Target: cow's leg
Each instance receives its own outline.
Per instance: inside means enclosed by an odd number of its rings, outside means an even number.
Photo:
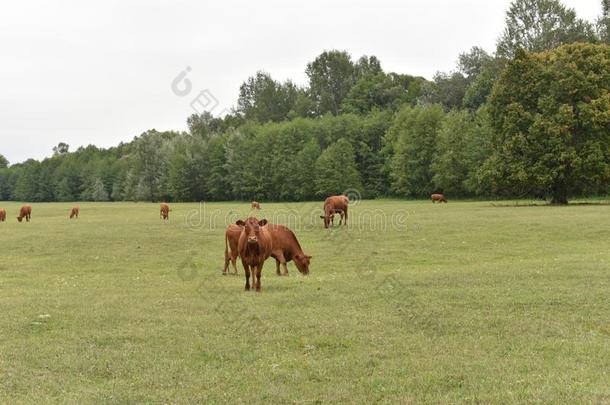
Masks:
[[[224,263],[223,274],[224,275],[226,275],[228,271],[229,264],[230,258],[229,253],[225,251]]]
[[[249,265],[246,264],[245,261],[242,260],[243,268],[244,266],[245,275],[246,279],[245,290],[250,290],[250,272]]]
[[[233,255],[232,253],[231,261],[233,268],[234,271],[233,274],[236,275],[238,274],[237,266],[236,265],[237,255]]]
[[[257,266],[256,267],[256,291],[259,292],[261,291],[261,283],[262,267],[263,265],[261,264]]]
[[[284,270],[283,275],[288,275],[287,269],[286,266],[286,260],[283,254],[283,252],[281,252],[276,255],[276,271],[277,275],[281,275],[280,270],[280,264]]]
[[[251,269],[252,275],[252,288],[256,288],[256,291],[260,290],[260,288],[256,281],[256,279],[258,271],[258,265],[254,266],[253,265]]]
[[[344,211],[344,225],[347,225],[348,215],[348,210],[347,205]]]

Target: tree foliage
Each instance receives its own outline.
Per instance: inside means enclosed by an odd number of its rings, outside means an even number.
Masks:
[[[596,40],[593,27],[590,23],[578,18],[574,10],[566,7],[557,0],[514,0],[507,13],[505,30],[497,45],[497,52],[501,57],[510,58],[514,57],[518,49],[534,52],[538,52],[555,48],[563,44],[578,42],[591,42]]]
[[[439,104],[428,107],[405,107],[398,113],[394,122],[388,131],[387,141],[393,143],[394,154],[391,159],[391,178],[393,190],[398,194],[415,197],[428,196],[434,188],[432,180],[433,176],[431,165],[434,154],[437,135],[440,129],[444,115],[443,109]]]
[[[518,53],[516,59],[510,62],[495,87],[490,102],[490,111],[495,134],[493,142],[493,156],[485,165],[497,193],[506,192],[513,194],[541,193],[551,195],[554,203],[566,203],[569,196],[588,191],[607,191],[610,178],[610,47],[602,45],[573,44],[537,54]]]
[[[349,92],[356,79],[355,71],[355,67],[350,55],[344,51],[333,50],[324,52],[307,65],[306,72],[309,79],[309,83],[310,95],[313,101],[315,111],[317,115],[322,115],[328,113],[335,115],[339,114],[342,102]]]

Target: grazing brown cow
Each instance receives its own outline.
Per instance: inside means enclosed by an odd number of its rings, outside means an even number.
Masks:
[[[336,196],[331,196],[326,199],[324,205],[324,215],[319,217],[324,219],[324,225],[327,229],[331,223],[334,225],[334,214],[339,213],[341,218],[339,225],[343,222],[347,226],[348,213],[349,197],[342,195]]]
[[[164,220],[168,220],[169,218],[169,213],[170,209],[168,204],[166,203],[161,203],[160,206],[160,217]]]
[[[251,203],[251,207],[252,209],[256,209],[260,210],[261,209],[260,205],[261,204],[255,201],[252,201]]]
[[[438,201],[440,203],[445,202],[443,203],[447,203],[447,201],[444,196],[443,194],[432,194],[431,197],[432,202]]]
[[[233,274],[237,275],[237,269],[236,262],[238,255],[238,246],[239,238],[244,227],[234,224],[230,224],[227,228],[225,234],[225,260],[223,272],[224,275],[228,274],[229,262],[231,262],[234,271]]]
[[[297,269],[303,274],[309,274],[309,267],[311,256],[305,254],[302,249],[294,233],[288,228],[282,225],[269,224],[267,226],[270,232],[272,239],[272,250],[271,255],[276,261],[276,271],[277,275],[281,275],[280,270],[280,263],[283,269],[283,275],[288,276],[287,262],[294,260]]]
[[[19,216],[17,218],[19,222],[22,222],[22,218],[26,218],[26,222],[29,222],[31,218],[32,207],[29,205],[25,205],[21,207]]]
[[[71,219],[75,218],[78,219],[79,215],[79,207],[73,207],[71,210],[69,218]]]
[[[271,254],[272,250],[272,238],[268,229],[266,219],[259,220],[253,216],[244,221],[239,220],[235,223],[243,228],[238,243],[238,252],[244,267],[246,279],[245,289],[250,291],[250,273],[252,273],[252,286],[259,292],[261,288],[261,283],[260,279],[264,262]]]
[[[0,209],[0,222],[5,222],[6,218],[6,210],[1,208]]]

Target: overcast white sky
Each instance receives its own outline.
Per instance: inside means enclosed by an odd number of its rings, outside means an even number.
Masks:
[[[325,49],[347,50],[355,58],[364,54],[378,56],[385,70],[431,77],[435,72],[453,70],[458,54],[477,44],[491,52],[504,26],[504,14],[511,0],[384,0],[294,1],[278,0],[166,1],[136,0],[76,1],[22,0],[4,3],[0,16],[0,152],[12,163],[49,156],[53,146],[62,141],[71,145],[71,150],[88,143],[108,147],[130,139],[148,129],[186,129],[186,117],[192,113],[191,101],[206,88],[220,101],[213,114],[236,104],[239,84],[258,70],[264,70],[281,80],[290,78],[300,84],[306,84],[305,65]],[[600,0],[563,0],[564,4],[574,8],[580,17],[593,20],[600,14]],[[171,82],[188,66],[192,69],[186,76],[193,86],[188,95],[180,96],[172,92]]]

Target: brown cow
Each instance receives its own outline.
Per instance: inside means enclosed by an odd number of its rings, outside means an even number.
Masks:
[[[169,218],[169,213],[170,209],[168,204],[166,203],[161,203],[160,206],[160,217],[164,220],[168,220]]]
[[[75,218],[78,219],[79,215],[79,207],[73,207],[71,210],[69,218],[71,219]]]
[[[339,225],[343,222],[347,226],[348,213],[349,197],[342,195],[337,196],[331,196],[326,199],[324,205],[324,215],[319,217],[324,219],[324,227],[328,228],[330,224],[334,225],[334,214],[339,213],[341,218]]]
[[[26,220],[26,222],[29,222],[31,218],[32,207],[29,205],[25,205],[21,207],[19,216],[17,218],[19,222],[22,222],[22,220],[25,216]]]
[[[225,234],[225,260],[223,272],[224,275],[228,274],[229,263],[230,261],[234,270],[233,274],[237,275],[237,269],[236,262],[238,255],[238,246],[239,238],[244,227],[234,224],[230,224],[227,228]]]
[[[440,203],[445,202],[443,203],[447,203],[447,201],[444,196],[443,194],[432,194],[431,197],[432,202],[438,201]]]
[[[1,208],[0,209],[0,222],[5,222],[6,218],[6,210]]]
[[[256,209],[260,210],[261,209],[260,204],[259,202],[253,201],[251,203],[251,207],[252,209]]]
[[[277,275],[281,275],[280,270],[280,263],[283,269],[283,275],[288,276],[287,262],[293,260],[298,270],[303,274],[309,274],[309,267],[311,256],[305,254],[302,249],[294,233],[288,228],[282,225],[268,224],[268,228],[271,234],[272,240],[272,250],[271,255],[276,261],[276,271]]]
[[[260,279],[264,262],[271,254],[272,250],[272,238],[268,229],[266,219],[259,220],[253,216],[244,221],[239,220],[235,223],[243,228],[238,243],[238,252],[244,267],[246,279],[245,289],[250,291],[250,274],[252,271],[252,285],[257,291],[261,291],[261,283]]]

